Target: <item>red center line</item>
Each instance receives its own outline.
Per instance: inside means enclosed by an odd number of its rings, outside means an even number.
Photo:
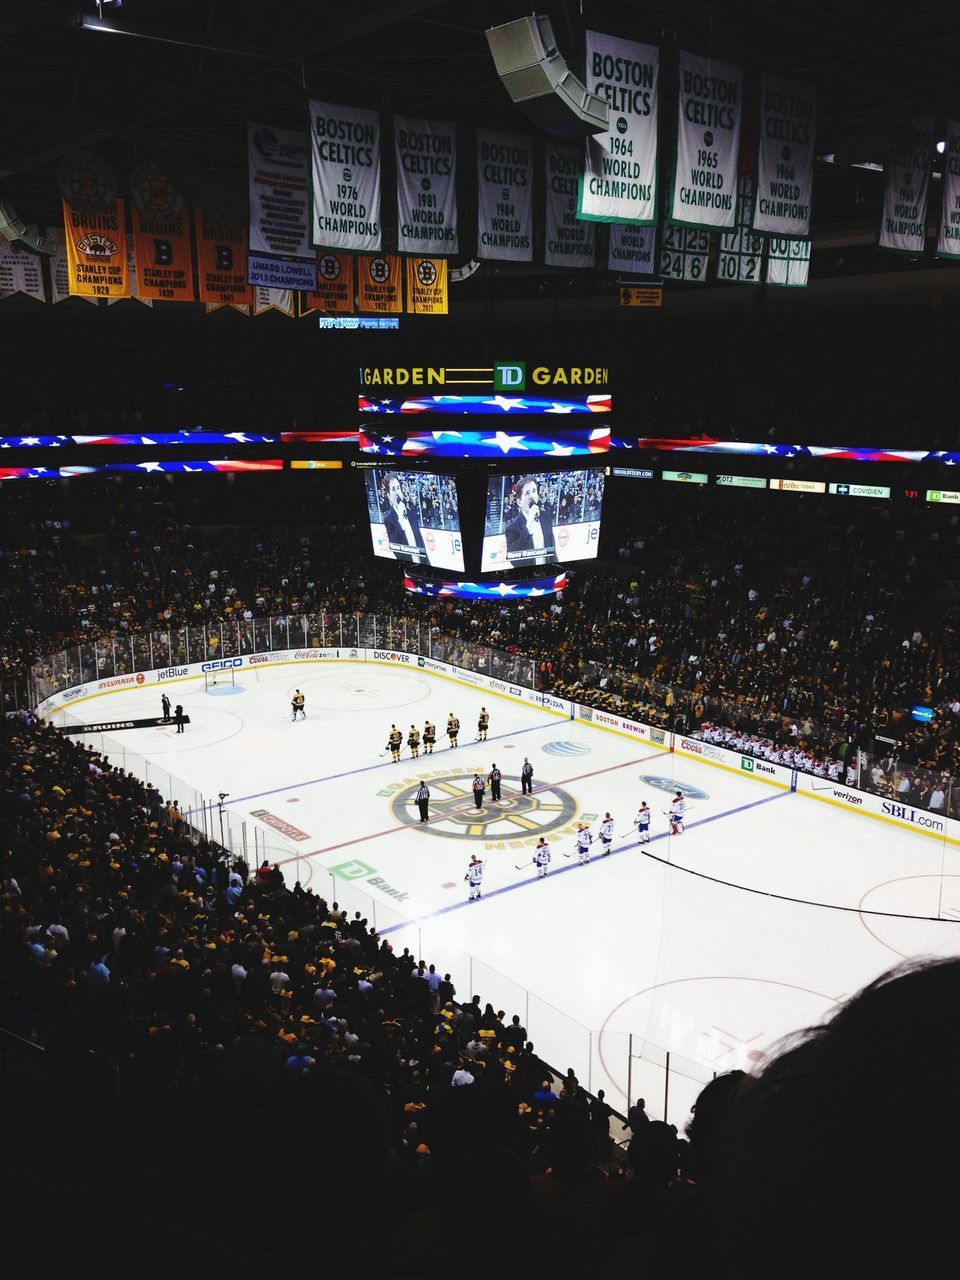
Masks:
[[[386,829],[333,844],[320,849],[281,860],[276,864],[282,866],[317,856],[346,847],[382,837],[398,831],[410,829],[411,824],[402,823]],[[557,786],[562,786],[602,774],[633,766],[655,758],[662,758],[664,752],[658,751],[649,755],[554,782],[544,783],[533,788],[533,792],[548,791]],[[473,804],[452,812],[443,814],[444,818],[477,811]],[[412,824],[415,828],[420,824]]]

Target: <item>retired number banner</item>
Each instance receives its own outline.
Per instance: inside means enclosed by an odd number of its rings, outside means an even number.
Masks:
[[[911,254],[922,253],[925,247],[928,194],[933,151],[933,117],[925,117],[910,121],[910,139],[885,167],[885,192],[879,244],[884,249]]]
[[[393,120],[397,181],[397,249],[403,253],[456,255],[459,251],[455,181],[456,171],[456,132],[453,123],[432,122],[395,115]]]
[[[533,261],[532,191],[533,179],[531,137],[477,129],[478,194],[478,257],[489,260]]]
[[[248,280],[252,285],[280,289],[313,289],[316,283],[316,258],[309,239],[308,152],[306,135],[303,131],[268,127],[248,121],[248,175],[250,218],[248,249]]]
[[[595,226],[577,217],[577,200],[578,182],[582,169],[582,153],[579,148],[561,146],[548,140],[545,144],[545,175],[546,185],[544,261],[546,265],[579,268],[593,268],[595,264]]]
[[[127,298],[131,296],[125,225],[125,201],[117,199],[102,212],[84,213],[63,202],[69,289],[70,295],[96,298]]]
[[[690,227],[731,228],[735,225],[739,150],[742,116],[742,68],[680,51],[679,56],[678,132],[675,171],[669,219],[676,224]]]
[[[774,235],[798,237],[809,235],[811,211],[817,104],[817,87],[810,83],[785,79],[764,72],[761,77],[760,122],[756,195],[752,222],[753,230]]]
[[[587,88],[609,105],[609,131],[586,138],[585,167],[579,190],[578,214],[582,219],[651,225],[656,222],[657,194],[659,50],[654,46],[623,40],[590,31],[586,32]]]
[[[610,228],[608,255],[608,270],[627,274],[654,275],[657,269],[656,246],[656,229],[652,227],[639,227],[635,225],[612,224]]]
[[[960,257],[960,120],[948,120],[943,161],[942,192],[942,213],[937,248],[937,257]]]
[[[309,106],[312,155],[312,194],[313,198],[312,239],[314,245],[342,250],[371,252],[381,249],[380,201],[381,197],[381,125],[379,112],[311,100]]]

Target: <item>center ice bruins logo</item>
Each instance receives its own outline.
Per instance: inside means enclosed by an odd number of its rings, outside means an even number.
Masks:
[[[423,774],[431,791],[429,833],[449,838],[484,840],[514,840],[548,833],[571,822],[578,811],[578,803],[571,794],[558,787],[543,788],[533,795],[522,795],[520,777],[504,774],[502,781],[502,801],[492,802],[486,781],[482,812],[477,813],[473,806],[472,773],[452,773],[439,775]],[[419,813],[415,800],[418,782],[396,791],[391,802],[394,815],[401,823],[419,824]]]

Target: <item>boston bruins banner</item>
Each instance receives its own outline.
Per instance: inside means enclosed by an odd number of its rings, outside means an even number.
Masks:
[[[20,242],[10,242],[0,235],[0,297],[5,297],[20,293],[26,294],[41,302],[45,301],[41,260],[40,255],[29,250]],[[30,231],[37,233],[37,227],[31,227]]]
[[[960,120],[948,120],[943,158],[942,195],[942,214],[936,254],[941,257],[960,258]]]
[[[161,218],[149,211],[143,212],[135,206],[131,209],[137,293],[141,300],[176,301],[191,302],[196,300],[190,239],[189,214],[185,206],[174,215]]]
[[[385,254],[371,257],[361,257],[357,259],[358,288],[358,311],[385,314],[402,312],[402,285],[400,260],[392,255]]]
[[[200,209],[194,211],[200,301],[210,304],[230,305],[246,309],[253,301],[252,287],[247,283],[247,229],[223,224]]]
[[[650,225],[656,222],[659,62],[659,50],[654,46],[618,39],[588,30],[586,40],[587,88],[609,103],[609,131],[586,138],[584,173],[579,188],[579,216],[585,219]]]
[[[532,158],[532,139],[525,135],[516,135],[477,129],[478,205],[477,256],[482,259],[533,262],[532,192],[533,177]]]
[[[56,251],[49,263],[51,297],[51,302],[55,305],[70,298],[70,274],[67,255],[65,232],[58,228],[47,228],[47,234],[56,242]],[[97,298],[85,296],[84,301],[97,305]]]
[[[655,275],[657,270],[656,245],[656,229],[652,227],[641,227],[634,225],[611,224],[610,229],[608,256],[608,271],[628,274]]]
[[[590,268],[595,267],[595,226],[591,223],[577,218],[577,201],[578,183],[582,170],[582,151],[578,148],[561,146],[548,140],[545,144],[545,222],[544,263],[551,266]]]
[[[910,135],[906,143],[885,166],[885,192],[879,244],[881,248],[903,253],[922,253],[925,246],[928,192],[933,150],[933,121],[931,116],[910,121]]]
[[[343,250],[376,251],[381,248],[380,204],[381,194],[381,125],[379,112],[343,106],[312,100],[309,104],[312,159],[312,241],[314,245]]]
[[[355,313],[354,259],[351,255],[328,252],[319,254],[317,265],[317,290],[303,293],[300,300],[300,315],[307,314],[314,310],[341,313]]]
[[[103,212],[84,213],[63,202],[69,287],[70,295],[97,298],[126,298],[130,296],[130,281],[128,268],[124,200],[114,199]]]
[[[455,186],[456,166],[456,133],[454,124],[425,121],[396,115],[393,120],[397,181],[397,249],[402,253],[456,255],[458,251],[457,203]]]
[[[759,146],[758,150],[757,185],[752,224],[755,231],[777,235],[798,237],[809,235],[812,195],[814,151],[816,127],[817,87],[807,82],[789,80],[763,72],[761,77]]]
[[[407,258],[406,263],[406,311],[413,314],[444,315],[448,314],[447,261],[441,258]]]
[[[316,285],[316,259],[309,240],[308,154],[306,134],[302,131],[268,127],[248,121],[248,174],[250,217],[248,253],[248,280],[252,285],[280,289],[309,289]]]
[[[731,229],[735,224],[739,149],[742,117],[742,68],[680,51],[676,163],[669,217],[678,226]]]

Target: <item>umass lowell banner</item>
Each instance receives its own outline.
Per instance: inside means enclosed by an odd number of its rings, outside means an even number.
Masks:
[[[310,100],[309,112],[312,165],[312,201],[311,239],[314,245],[335,250],[374,252],[381,249],[380,201],[381,197],[381,126],[379,112]]]
[[[457,203],[455,186],[456,170],[456,132],[453,123],[433,122],[395,115],[393,119],[397,181],[397,248],[399,252],[423,255],[456,255],[458,251]]]
[[[804,237],[809,235],[812,194],[814,150],[816,127],[817,87],[809,83],[784,79],[764,72],[761,77],[760,116],[757,180],[752,226],[754,231],[781,236]]]
[[[679,56],[678,131],[674,182],[668,219],[675,224],[691,227],[732,229],[736,224],[737,181],[742,112],[742,68],[682,51]]]
[[[659,50],[654,46],[618,39],[589,30],[586,45],[588,90],[607,101],[609,108],[609,131],[586,139],[584,172],[579,191],[579,216],[583,219],[650,225],[656,223],[659,60]]]
[[[248,250],[248,280],[252,285],[282,289],[313,290],[316,286],[316,256],[309,239],[308,145],[304,131],[274,128],[248,121],[248,179],[250,216]]]

